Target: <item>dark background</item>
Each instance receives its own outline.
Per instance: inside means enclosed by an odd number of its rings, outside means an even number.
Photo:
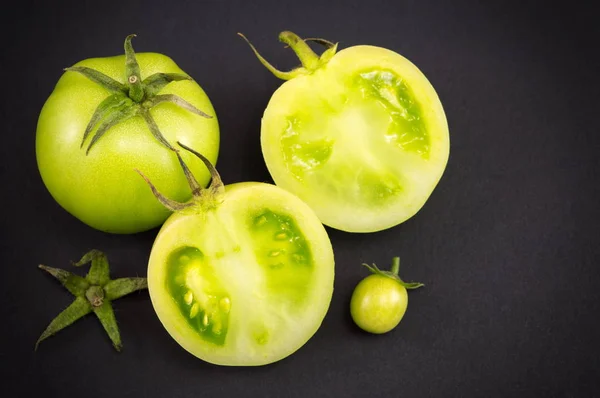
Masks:
[[[598,25],[591,6],[569,2],[372,1],[333,3],[142,1],[17,2],[2,10],[2,121],[0,151],[1,193],[0,361],[3,397],[207,397],[214,396],[311,397],[337,396],[355,397],[587,397],[600,396],[600,297],[598,177],[600,166]],[[433,83],[446,109],[451,135],[451,153],[446,172],[427,204],[413,219],[387,231],[363,235],[329,230],[336,257],[335,294],[321,329],[300,351],[278,363],[258,368],[231,368],[212,366],[188,354],[171,339],[154,314],[146,291],[120,300],[114,304],[124,343],[123,353],[114,352],[98,321],[90,315],[33,350],[35,341],[51,319],[72,300],[68,292],[36,267],[40,263],[65,268],[91,247],[107,252],[114,277],[143,275],[156,230],[131,236],[115,236],[92,230],[62,210],[51,198],[38,175],[34,146],[38,113],[64,68],[84,58],[122,54],[123,38],[136,32],[135,50],[161,52],[170,56],[203,86],[216,108],[222,133],[222,147],[218,167],[225,182],[270,181],[259,147],[260,118],[272,92],[282,83],[265,70],[235,32],[244,32],[278,67],[294,67],[294,56],[277,41],[278,32],[288,29],[304,36],[317,36],[340,42],[340,48],[369,43],[395,50],[413,61]],[[396,254],[402,257],[404,279],[426,282],[426,288],[410,293],[410,307],[399,327],[385,336],[366,335],[353,325],[348,311],[350,292],[366,272],[359,264],[364,261],[386,264]]]

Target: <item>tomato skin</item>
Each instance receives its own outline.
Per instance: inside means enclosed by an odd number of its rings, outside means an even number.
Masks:
[[[54,199],[67,211],[91,227],[110,233],[135,233],[153,228],[163,223],[170,213],[159,204],[134,169],[143,169],[161,191],[175,199],[185,201],[191,197],[185,178],[182,174],[176,156],[153,137],[140,115],[114,126],[95,144],[87,156],[84,148],[80,147],[84,131],[99,103],[111,93],[78,73],[66,71],[43,107],[37,124],[36,143],[37,163],[43,182]],[[219,129],[215,112],[207,96],[197,82],[191,81],[170,82],[161,92],[176,94],[210,115],[211,119],[203,118],[167,102],[153,107],[150,111],[165,138],[171,143],[181,141],[201,152],[212,162],[216,162],[219,148]],[[137,57],[143,78],[156,73],[184,73],[169,57],[155,53],[138,53]],[[125,55],[116,57],[88,59],[75,64],[95,69],[124,84]],[[198,159],[184,153],[184,158],[202,185],[206,185],[210,174]]]
[[[388,332],[397,326],[403,317],[406,311],[408,303],[408,296],[406,288],[397,281],[387,276],[374,274],[367,277],[360,282],[355,289],[352,295],[350,307],[353,320],[360,328],[368,332],[376,334],[382,334]]]
[[[333,250],[325,229],[312,210],[295,196],[271,184],[247,182],[226,185],[224,196],[216,208],[193,210],[176,212],[163,224],[155,240],[150,256],[148,268],[148,287],[153,307],[166,330],[183,348],[200,359],[214,364],[228,366],[260,366],[281,360],[302,347],[317,331],[326,315],[333,292],[334,268]],[[291,240],[295,242],[304,240],[310,253],[311,268],[292,268],[290,273],[280,276],[295,254],[279,249],[283,243],[279,238],[281,231],[262,235],[248,227],[248,215],[259,214],[266,208],[289,217],[302,235]],[[228,309],[212,312],[219,323],[219,335],[208,338],[206,329],[192,327],[202,321],[202,309],[194,309],[192,298],[201,297],[204,293],[215,296],[220,304],[224,299]],[[181,248],[198,248],[197,265],[185,263],[175,273],[169,263],[174,254],[182,253]],[[180,285],[188,289],[189,297],[184,294],[175,295],[168,282],[182,277]],[[277,261],[283,257],[286,264],[283,268],[270,268],[270,260]],[[211,329],[211,323],[207,322],[206,328]],[[190,250],[182,252],[189,257]]]

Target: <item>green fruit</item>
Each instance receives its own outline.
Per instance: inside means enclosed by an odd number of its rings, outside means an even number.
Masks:
[[[425,204],[441,177],[449,157],[449,139],[447,122],[442,105],[433,87],[417,67],[401,55],[384,48],[362,45],[347,48],[336,53],[337,44],[317,39],[328,48],[319,58],[298,35],[284,31],[279,38],[296,52],[303,66],[288,72],[281,72],[272,66],[253,49],[263,64],[278,77],[287,80],[272,96],[262,118],[261,137],[263,155],[270,173],[277,185],[295,194],[311,206],[323,223],[334,228],[351,232],[374,232],[394,226],[410,218]]]
[[[46,187],[57,202],[70,213],[93,228],[112,233],[132,233],[147,230],[162,224],[171,213],[158,204],[134,169],[143,169],[161,190],[177,200],[188,200],[190,196],[186,181],[181,174],[171,143],[181,141],[201,152],[212,162],[216,161],[219,148],[219,128],[212,105],[202,88],[187,75],[167,56],[155,53],[133,54],[130,35],[125,42],[126,56],[87,59],[66,70],[42,109],[37,126],[36,149],[38,168]],[[197,175],[202,185],[207,185],[210,175],[202,163],[192,157],[186,158],[190,167]]]
[[[397,326],[405,314],[408,303],[407,289],[415,289],[424,285],[420,283],[405,283],[398,277],[399,263],[399,257],[394,257],[391,271],[380,271],[375,264],[371,266],[364,264],[373,274],[365,278],[358,284],[353,292],[350,305],[351,315],[354,321],[361,329],[374,334],[382,334],[388,332]]]
[[[333,290],[334,260],[331,244],[323,226],[310,208],[292,194],[273,185],[251,182],[234,184],[224,187],[218,174],[207,159],[195,152],[213,173],[210,188],[201,189],[184,162],[180,161],[195,195],[190,202],[180,203],[163,196],[151,185],[160,202],[175,212],[163,225],[153,245],[148,268],[148,287],[155,311],[169,334],[186,350],[205,361],[221,365],[263,365],[285,358],[303,346],[318,329],[328,309]]]

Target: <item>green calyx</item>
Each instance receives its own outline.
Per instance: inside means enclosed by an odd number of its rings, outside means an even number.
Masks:
[[[112,127],[133,117],[140,116],[144,119],[150,131],[156,140],[169,149],[174,150],[170,143],[163,136],[150,113],[151,108],[163,102],[169,102],[198,115],[207,118],[213,118],[177,95],[171,94],[160,95],[159,92],[167,85],[172,82],[187,80],[193,80],[188,75],[174,73],[156,73],[142,80],[140,69],[130,40],[136,35],[129,35],[125,40],[124,48],[126,57],[125,68],[125,84],[121,83],[102,73],[92,68],[77,66],[66,68],[66,71],[79,73],[111,92],[97,107],[84,132],[81,143],[82,148],[90,134],[95,130],[86,150],[86,155],[98,140]]]
[[[423,283],[413,282],[405,282],[399,277],[399,273],[400,257],[394,257],[392,261],[391,271],[383,271],[378,268],[374,262],[371,266],[365,263],[362,264],[366,267],[374,274],[384,276],[393,279],[407,289],[416,289],[425,285]]]
[[[147,183],[155,197],[168,209],[174,212],[189,211],[193,213],[202,213],[206,211],[217,207],[222,201],[224,193],[224,185],[218,172],[209,160],[201,154],[179,142],[177,144],[200,159],[205,164],[211,175],[211,183],[207,188],[203,188],[195,178],[191,171],[183,160],[178,150],[174,149],[192,192],[192,199],[184,203],[170,199],[161,194],[148,178],[139,170],[136,170]]]
[[[284,80],[289,80],[298,76],[311,74],[318,69],[328,63],[335,54],[337,50],[338,43],[334,43],[324,39],[316,38],[307,38],[303,39],[294,33],[289,31],[280,32],[279,40],[284,43],[294,51],[301,62],[302,66],[286,72],[277,69],[264,58],[260,54],[247,38],[243,34],[238,33],[247,43],[263,65],[277,77]],[[326,50],[319,56],[310,48],[307,42],[314,42],[325,46]]]
[[[73,323],[80,318],[92,312],[97,316],[112,342],[115,349],[119,352],[122,347],[121,338],[112,307],[110,302],[133,292],[147,288],[147,278],[122,278],[111,280],[109,273],[109,264],[106,256],[98,250],[92,250],[84,255],[79,261],[72,264],[78,267],[91,262],[91,266],[86,277],[81,277],[68,271],[39,264],[40,268],[55,277],[69,292],[75,296],[75,300],[50,323],[36,342],[35,349],[37,350],[39,343],[49,337]]]

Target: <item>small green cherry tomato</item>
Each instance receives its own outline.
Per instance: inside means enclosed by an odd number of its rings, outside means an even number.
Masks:
[[[325,229],[309,206],[288,192],[271,184],[248,182],[223,186],[219,175],[206,158],[192,151],[205,162],[212,175],[211,185],[205,190],[200,187],[183,161],[182,166],[194,193],[192,201],[180,204],[163,196],[151,185],[152,190],[163,204],[174,211],[158,233],[151,252],[148,267],[148,287],[153,306],[161,322],[172,337],[185,349],[197,357],[214,364],[256,366],[278,361],[302,347],[318,329],[328,309],[333,291],[334,265],[333,251]]]
[[[325,225],[349,232],[372,232],[392,227],[410,218],[425,204],[441,177],[449,157],[449,132],[444,110],[435,90],[420,70],[403,56],[384,48],[364,45],[349,47],[336,53],[337,44],[321,39],[302,39],[291,32],[282,32],[278,38],[295,51],[303,65],[287,73],[275,69],[251,46],[261,62],[276,76],[287,81],[273,94],[263,115],[261,129],[262,152],[270,174],[277,185],[295,194],[310,205]],[[307,44],[308,40],[315,41],[329,47],[318,57]]]
[[[420,283],[405,283],[398,277],[399,257],[394,257],[391,271],[380,271],[375,264],[371,266],[364,264],[373,274],[365,278],[358,284],[353,293],[350,305],[351,315],[354,321],[361,329],[374,334],[382,334],[388,332],[397,326],[405,314],[408,303],[407,289],[415,289],[424,285]]]
[[[219,148],[219,128],[211,102],[200,86],[186,74],[167,56],[156,53],[134,53],[131,43],[132,35],[125,39],[125,55],[112,57],[87,59],[67,68],[41,110],[37,126],[36,141],[37,164],[43,181],[53,198],[67,211],[91,227],[111,233],[134,233],[154,228],[165,221],[171,213],[159,204],[136,173],[134,169],[143,169],[161,190],[171,197],[183,201],[191,196],[172,146],[179,140],[201,152],[212,162],[216,161]],[[189,165],[204,186],[208,183],[210,175],[200,160],[184,154]]]

